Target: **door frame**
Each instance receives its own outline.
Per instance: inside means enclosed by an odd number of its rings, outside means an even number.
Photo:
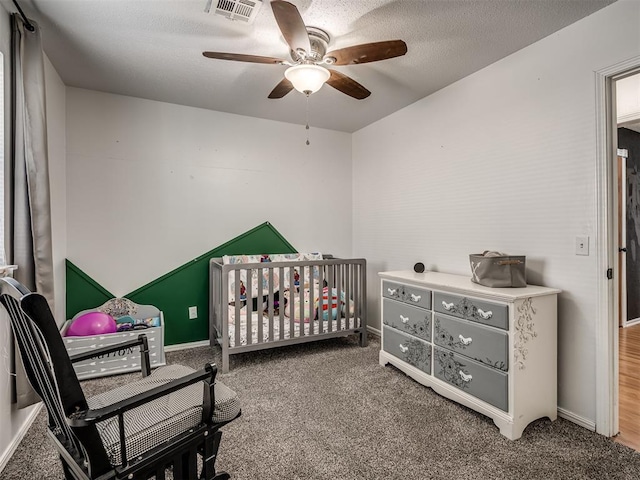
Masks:
[[[617,194],[617,120],[615,114],[615,81],[636,73],[640,72],[640,55],[601,70],[595,72],[596,102],[596,209],[596,229],[598,241],[596,251],[597,280],[596,323],[595,329],[596,345],[595,356],[596,372],[596,432],[610,437],[618,434],[618,334],[619,310],[618,305],[619,287],[618,257],[617,218],[618,207]],[[612,278],[608,278],[609,269],[613,269]]]
[[[628,195],[627,188],[627,171],[628,149],[617,148],[617,163],[618,169],[617,173],[618,183],[618,244],[619,248],[618,259],[619,281],[618,286],[619,290],[618,294],[619,304],[619,326],[624,328],[636,325],[640,323],[640,317],[629,319],[627,307],[627,254],[627,227],[626,220]],[[624,124],[617,122],[617,129],[621,128]],[[619,247],[623,247],[622,251]]]
[[[618,280],[618,290],[619,327],[626,327],[628,323],[627,300],[627,274],[626,265],[627,259],[626,255],[627,239],[626,218],[627,210],[626,206],[627,202],[627,151],[617,148],[617,198],[618,204],[617,210],[618,254],[618,261],[617,265],[619,273]],[[618,122],[616,127],[620,128]]]

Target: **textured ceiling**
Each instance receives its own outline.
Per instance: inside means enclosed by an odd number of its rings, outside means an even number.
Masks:
[[[281,99],[271,100],[266,97],[283,77],[285,66],[235,62],[205,58],[201,53],[206,50],[288,58],[288,47],[281,35],[267,0],[263,3],[253,25],[205,13],[206,0],[19,0],[22,9],[41,26],[44,50],[66,85],[304,125],[306,108],[305,96],[294,91]],[[306,25],[321,28],[331,35],[329,50],[362,43],[401,39],[409,46],[405,56],[378,62],[334,68],[350,76],[370,90],[373,94],[365,100],[355,100],[326,85],[309,99],[311,126],[353,132],[410,104],[610,4],[613,0],[293,0]],[[0,0],[8,11],[17,11],[9,0]]]

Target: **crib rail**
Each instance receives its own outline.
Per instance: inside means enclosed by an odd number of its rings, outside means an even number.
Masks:
[[[229,354],[315,340],[322,338],[359,333],[361,346],[366,346],[366,259],[327,259],[310,261],[222,264],[222,259],[211,259],[210,264],[210,342],[220,344],[222,348],[222,369],[227,372]],[[229,319],[230,315],[235,320],[230,330]],[[242,279],[258,279],[256,288],[256,281],[242,282]]]

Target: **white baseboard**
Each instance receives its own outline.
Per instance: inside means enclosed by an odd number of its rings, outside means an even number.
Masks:
[[[623,327],[630,327],[636,325],[640,323],[640,318],[636,318],[634,319],[628,320],[624,322]]]
[[[368,332],[372,333],[378,336],[381,336],[381,331],[378,329],[374,328],[370,326],[367,326],[367,328]]]
[[[0,473],[2,472],[13,455],[15,451],[26,434],[38,415],[43,406],[42,401],[34,407],[25,420],[23,424],[0,458]]]
[[[200,347],[209,346],[210,344],[209,340],[204,340],[202,341],[192,342],[165,346],[164,349],[165,352],[169,352],[182,350]]]
[[[590,420],[575,414],[574,413],[558,407],[558,416],[570,421],[591,431],[596,431],[596,426],[595,421]]]

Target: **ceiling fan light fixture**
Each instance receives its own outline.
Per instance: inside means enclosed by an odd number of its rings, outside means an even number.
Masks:
[[[312,64],[303,64],[290,67],[285,71],[285,76],[291,83],[297,91],[309,95],[319,90],[322,86],[330,77],[330,72],[324,67]]]

